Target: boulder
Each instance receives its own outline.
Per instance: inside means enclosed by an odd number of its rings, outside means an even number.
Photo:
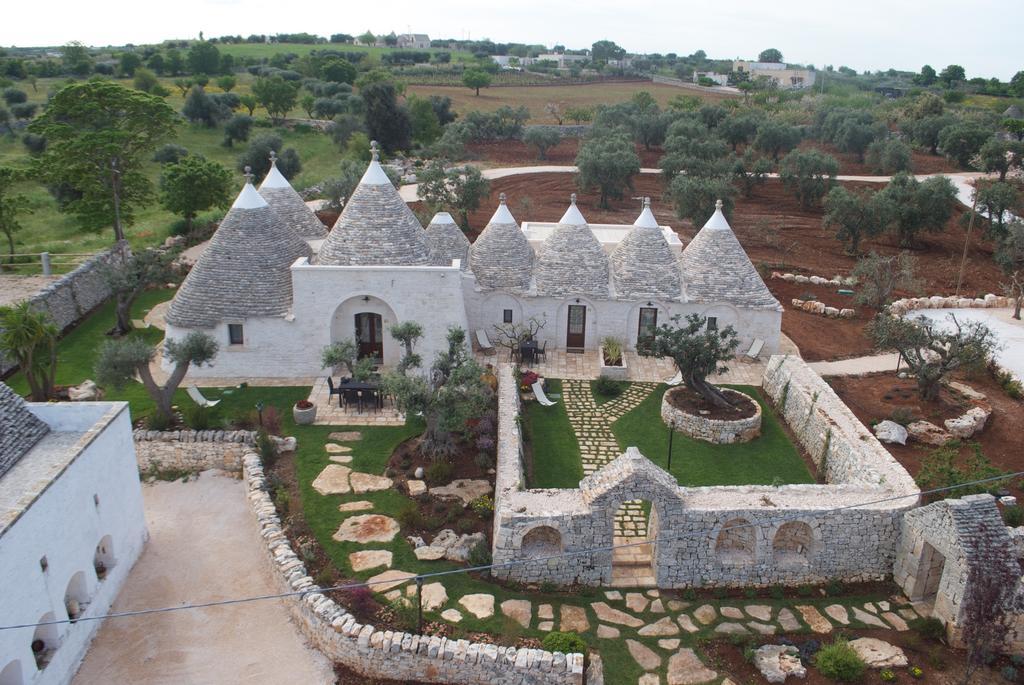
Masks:
[[[416,497],[425,494],[427,490],[427,487],[425,482],[421,480],[408,480],[407,483],[408,492],[411,497]]]
[[[445,486],[434,487],[429,490],[430,494],[439,497],[460,498],[465,506],[474,500],[484,495],[490,494],[492,490],[490,483],[486,480],[464,479],[458,479]]]
[[[948,383],[948,388],[961,395],[969,400],[976,402],[981,402],[986,400],[987,396],[966,384],[954,381]]]
[[[944,425],[948,432],[958,438],[968,438],[983,430],[988,419],[992,411],[981,407],[974,407],[959,417],[945,420]]]
[[[825,312],[825,307],[824,303],[817,301],[813,301],[807,304],[810,304],[809,312],[819,315],[823,315]]]
[[[881,441],[887,443],[896,443],[901,445],[905,445],[908,437],[908,430],[903,426],[890,420],[884,420],[874,426],[874,432],[876,437]]]
[[[953,438],[951,435],[941,428],[927,421],[920,420],[911,423],[906,426],[909,438],[915,441],[934,446],[941,446]]]
[[[468,562],[471,551],[479,544],[485,542],[486,538],[482,532],[471,534],[464,534],[453,544],[446,549],[445,558],[450,561],[463,562]]]
[[[793,645],[779,645],[767,644],[757,649],[754,653],[753,664],[769,683],[782,683],[791,675],[801,679],[806,677],[806,670],[799,659],[799,650]]]
[[[824,285],[828,283],[828,280],[822,277],[814,275],[816,276],[810,276],[809,279],[810,283],[817,285]]]
[[[856,310],[849,308],[842,308],[839,313],[840,318],[851,319],[856,316]]]
[[[795,282],[796,278],[795,274],[790,273],[786,273],[782,275],[782,279],[788,282]]]
[[[71,401],[94,401],[98,399],[99,395],[99,389],[95,382],[91,380],[86,380],[79,385],[68,388],[68,396]]]
[[[840,310],[834,307],[826,306],[824,312],[827,317],[834,318],[838,318],[840,315]]]
[[[907,657],[901,648],[879,639],[873,638],[859,638],[849,642],[849,646],[856,652],[869,668],[883,668],[904,667],[908,665]]]
[[[297,446],[297,441],[295,437],[285,437],[271,436],[271,437],[279,452],[294,452]]]
[[[805,301],[801,299],[795,298],[794,297],[791,301],[792,306],[796,308],[803,308]]]
[[[447,551],[443,548],[434,546],[422,546],[414,548],[414,553],[417,559],[421,561],[426,561],[439,560],[445,557]]]
[[[794,280],[795,282],[800,283],[808,283],[810,279],[806,276],[802,275],[795,275]]]

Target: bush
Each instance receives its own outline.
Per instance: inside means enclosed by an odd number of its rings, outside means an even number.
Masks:
[[[494,501],[489,495],[483,495],[482,496],[472,501],[470,504],[471,509],[479,516],[483,518],[490,516],[494,511]]]
[[[425,476],[427,481],[432,484],[445,484],[450,483],[454,469],[452,463],[441,461],[431,464],[425,471]]]
[[[1017,505],[1004,507],[1002,513],[1005,524],[1010,527],[1019,527],[1024,525],[1024,508]]]
[[[26,133],[22,138],[23,144],[31,155],[38,155],[45,151],[47,142],[44,136],[32,133]]]
[[[476,529],[476,521],[467,517],[457,519],[455,527],[457,532],[465,534],[470,533]]]
[[[168,429],[170,425],[170,420],[158,412],[155,412],[146,418],[146,425],[149,430],[158,431],[163,431]]]
[[[413,502],[409,502],[397,513],[397,519],[400,525],[404,529],[417,529],[422,528],[422,517],[418,506]]]
[[[550,652],[562,652],[563,654],[578,653],[586,653],[586,643],[576,632],[571,632],[553,631],[545,636],[542,642],[543,649]]]
[[[413,631],[418,629],[419,623],[419,612],[418,607],[405,597],[399,597],[388,606],[394,615],[394,622],[397,628],[406,631]]]
[[[607,377],[601,376],[596,379],[593,383],[594,392],[603,397],[615,397],[621,394],[624,390],[623,383]]]
[[[851,682],[861,678],[866,668],[865,663],[849,645],[845,640],[837,640],[831,644],[822,648],[816,656],[816,664],[821,673],[827,677],[844,682]]]
[[[1009,682],[1014,683],[1018,682],[1017,680],[1018,674],[1017,669],[1012,666],[1006,666],[1001,669],[1000,673],[1003,679]]]
[[[259,430],[256,437],[256,445],[261,458],[262,463],[265,468],[271,468],[277,460],[278,453],[276,445],[266,430]]]
[[[482,469],[489,469],[495,466],[495,461],[491,454],[487,452],[478,452],[475,458],[475,462],[478,467]]]
[[[915,417],[911,409],[904,407],[897,407],[890,413],[889,420],[894,422],[903,426],[906,426],[916,420]]]
[[[920,635],[923,638],[934,641],[940,642],[945,640],[946,636],[946,631],[945,626],[941,620],[934,617],[913,619],[909,624],[910,628]]]
[[[173,144],[166,144],[154,152],[153,161],[163,164],[173,164],[178,162],[189,154],[188,150],[184,146]]]
[[[372,592],[367,586],[358,586],[341,591],[343,595],[342,603],[354,613],[357,617],[366,618],[370,616],[375,612],[377,605]]]
[[[214,426],[216,418],[214,409],[210,407],[206,407],[195,404],[190,404],[185,407],[182,412],[184,421],[189,428],[197,431],[210,429]]]
[[[489,566],[493,562],[489,545],[485,541],[481,541],[470,550],[468,562],[471,567]]]

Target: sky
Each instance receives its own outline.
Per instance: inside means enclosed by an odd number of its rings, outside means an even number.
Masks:
[[[892,68],[917,71],[927,62],[938,70],[951,63],[961,64],[969,76],[997,77],[1005,81],[1024,66],[1021,47],[1024,19],[1018,0],[861,0],[839,3],[829,0],[777,0],[717,2],[619,0],[482,2],[478,0],[388,0],[384,2],[310,0],[288,3],[266,0],[176,0],[172,2],[140,2],[136,0],[52,0],[41,7],[29,2],[7,2],[0,23],[0,46],[58,45],[75,40],[91,45],[149,44],[166,39],[233,34],[309,32],[327,36],[333,33],[428,33],[432,38],[453,37],[583,48],[600,39],[611,39],[629,51],[689,54],[701,48],[712,58],[755,58],[762,49],[776,47],[788,62],[851,67],[860,71]]]

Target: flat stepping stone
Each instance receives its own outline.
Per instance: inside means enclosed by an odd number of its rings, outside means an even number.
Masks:
[[[554,616],[553,615],[553,609],[551,604],[541,604],[538,609],[538,618],[544,620],[552,620]]]
[[[354,552],[349,554],[348,559],[354,573],[372,569],[378,567],[390,568],[392,563],[392,552],[387,550],[365,550]]]
[[[883,622],[880,618],[872,614],[862,610],[857,607],[852,607],[852,610],[854,618],[864,624],[876,627],[888,629],[890,627]]]
[[[385,599],[389,602],[394,602],[402,598],[402,594],[400,590],[393,590],[384,593]]]
[[[641,613],[646,610],[649,600],[639,593],[626,593],[626,607],[630,610],[637,613]]]
[[[873,603],[869,602],[863,605],[865,610],[874,614],[877,613],[877,610]]]
[[[324,496],[338,494],[346,494],[351,492],[349,477],[352,470],[348,467],[334,464],[330,464],[325,467],[312,483],[312,487],[320,494]]]
[[[491,484],[487,480],[465,479],[458,479],[447,485],[430,488],[430,494],[439,497],[451,497],[460,499],[466,505],[484,495],[490,494],[492,490]]]
[[[658,639],[658,646],[663,649],[670,651],[678,649],[681,641],[679,638],[668,638],[664,639]]]
[[[622,596],[621,592],[617,591],[606,591],[605,593],[606,599],[614,601],[621,600]]]
[[[780,627],[787,632],[792,632],[800,630],[801,626],[792,611],[788,608],[784,608],[779,611],[778,620]]]
[[[882,617],[897,631],[902,632],[908,630],[909,628],[908,624],[898,615],[892,612],[883,612]]]
[[[494,614],[495,599],[493,595],[484,593],[478,593],[463,596],[458,603],[463,606],[468,612],[480,619],[488,618]]]
[[[694,609],[694,616],[702,625],[708,625],[717,619],[717,612],[713,606],[706,604]]]
[[[427,491],[426,483],[422,480],[408,480],[406,484],[407,485],[408,493],[411,497],[416,497],[425,494]]]
[[[500,606],[502,614],[516,622],[523,628],[529,628],[532,615],[532,605],[530,601],[524,600],[511,599],[502,602]]]
[[[638,628],[644,625],[643,621],[636,617],[619,610],[609,607],[605,602],[597,602],[590,605],[600,621],[622,625],[633,628]]]
[[[849,645],[865,663],[870,668],[902,668],[908,665],[907,657],[901,648],[879,639],[873,638],[859,638],[848,642]]]
[[[646,591],[646,595],[651,598],[655,598],[655,599],[660,597],[660,593],[659,590],[655,589],[651,589]]]
[[[589,630],[590,626],[585,609],[582,607],[564,604],[560,608],[560,631],[571,631],[579,633],[583,633]]]
[[[665,609],[663,603],[661,599],[656,599],[652,601],[649,609],[652,613],[656,613],[658,614],[665,613]]]
[[[691,603],[677,600],[669,600],[667,605],[669,610],[673,612],[681,611],[689,607]]]
[[[352,447],[329,443],[325,445],[325,449],[328,453],[333,454],[346,454],[351,453]]]
[[[448,597],[446,589],[442,583],[438,582],[422,585],[421,594],[422,603],[424,611],[435,611],[447,603]],[[416,590],[411,585],[409,589]]]
[[[537,629],[544,632],[549,632],[553,630],[554,625],[553,621],[543,621],[538,624]]]
[[[904,619],[912,621],[920,617],[913,608],[899,608],[899,613]]]
[[[371,590],[377,592],[386,592],[413,580],[417,576],[415,574],[395,569],[391,569],[371,577],[366,582]]]
[[[668,685],[696,685],[717,679],[718,675],[716,671],[707,668],[692,649],[683,648],[669,658],[667,673],[667,679]]]
[[[777,626],[770,624],[753,621],[747,623],[748,627],[758,633],[764,635],[775,635],[777,631]]]
[[[327,439],[341,442],[356,441],[361,440],[362,436],[361,432],[357,431],[343,431],[339,432],[330,432]]]
[[[392,485],[392,481],[390,478],[359,472],[352,472],[350,476],[350,483],[353,491],[358,494],[389,489]]]
[[[347,464],[351,463],[352,459],[351,455],[333,455],[329,458],[331,462],[341,464]]]
[[[638,685],[660,685],[660,677],[655,673],[646,673],[641,675],[638,681]]]
[[[744,617],[743,612],[739,608],[735,607],[728,606],[726,607],[721,607],[720,612],[723,617],[733,619],[743,619]]]
[[[742,624],[731,622],[724,622],[719,624],[715,627],[714,632],[722,634],[749,634],[749,632]]]
[[[670,617],[665,617],[654,623],[645,626],[637,631],[640,636],[664,636],[675,635],[679,633],[679,629]]]
[[[878,601],[877,606],[882,612],[890,611],[890,603],[887,601]]]
[[[373,509],[373,503],[368,501],[361,501],[348,502],[339,505],[338,510],[341,512],[349,512],[369,510]]]
[[[462,613],[455,609],[445,609],[441,614],[441,618],[451,623],[460,623],[463,617]]]
[[[597,630],[597,637],[605,639],[618,639],[620,636],[620,630],[617,628],[609,626],[603,624],[599,624]]]
[[[446,553],[445,548],[427,545],[426,545],[413,549],[415,555],[418,560],[425,561],[439,560],[444,558]]]
[[[377,542],[390,542],[400,530],[400,526],[396,520],[390,517],[378,514],[355,515],[345,519],[341,524],[338,530],[332,537],[337,542],[356,542],[360,543]]]
[[[772,607],[768,605],[746,605],[743,610],[752,617],[763,622],[771,621]]]
[[[796,605],[795,607],[803,619],[814,632],[822,634],[832,633],[833,627],[830,622],[818,611],[816,607],[809,605]]]
[[[824,610],[827,615],[834,620],[843,625],[849,625],[849,617],[847,609],[844,606],[837,604],[826,606]]]
[[[643,644],[635,640],[627,639],[626,644],[628,650],[633,659],[645,670],[652,670],[660,668],[662,661],[661,657],[652,650]]]
[[[683,630],[689,633],[695,633],[701,629],[694,624],[693,620],[686,614],[682,614],[677,617],[677,621]]]

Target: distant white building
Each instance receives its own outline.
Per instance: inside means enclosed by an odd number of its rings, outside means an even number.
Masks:
[[[736,59],[733,63],[733,71],[739,73],[747,73],[751,81],[755,81],[761,78],[767,79],[783,89],[798,89],[813,86],[816,79],[816,72],[812,70],[790,68],[786,63],[766,62],[756,62]]]
[[[709,79],[719,86],[728,86],[729,75],[714,72],[700,71],[694,71],[692,78],[692,83],[699,83],[702,78],[706,78]]]
[[[430,37],[426,34],[402,34],[398,36],[397,47],[409,49],[426,49],[430,48]]]
[[[523,57],[519,57],[512,55],[492,55],[491,58],[496,64],[504,69],[514,69],[531,65],[537,61],[537,58]]]
[[[558,53],[548,53],[537,56],[537,62],[550,61],[555,62],[558,69],[566,69],[570,68],[574,65],[580,65],[590,60],[590,57],[586,55],[581,55]]]
[[[102,621],[78,619],[106,614],[148,538],[128,408],[124,402],[29,404],[0,382],[0,584],[4,587],[0,620],[3,624],[57,623],[0,632],[0,685],[69,683]]]

